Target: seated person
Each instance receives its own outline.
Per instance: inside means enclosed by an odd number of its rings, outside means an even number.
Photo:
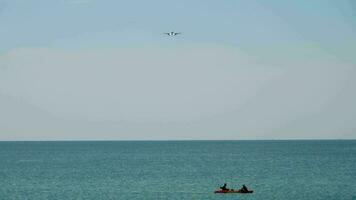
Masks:
[[[224,191],[229,190],[226,186],[228,185],[225,183],[224,184],[222,187],[219,188]]]
[[[245,193],[249,192],[249,191],[245,185],[244,184],[240,190],[241,192],[245,192]]]

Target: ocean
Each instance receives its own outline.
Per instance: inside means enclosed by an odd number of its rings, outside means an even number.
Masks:
[[[338,200],[356,200],[356,140],[302,140],[276,141],[111,141],[31,142],[0,142],[0,199],[9,200],[13,199],[26,200],[58,199],[62,200],[75,199],[126,199],[130,200],[159,199],[226,200],[234,199],[257,200]],[[255,193],[249,194],[214,194],[214,190],[225,183],[230,188],[238,189],[244,184]]]

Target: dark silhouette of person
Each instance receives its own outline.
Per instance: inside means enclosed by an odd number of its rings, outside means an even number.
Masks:
[[[224,184],[222,187],[219,188],[222,190],[230,190],[226,187],[227,185],[225,182]]]
[[[245,185],[243,185],[241,189],[241,192],[248,192],[249,191]]]

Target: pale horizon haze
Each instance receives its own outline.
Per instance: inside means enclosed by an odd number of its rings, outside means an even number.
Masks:
[[[193,140],[300,139],[356,139],[356,0],[301,0],[297,1],[265,0],[178,1],[162,0],[142,1],[84,0],[0,0],[0,141],[5,140]],[[162,33],[173,31],[183,33],[176,36],[169,36]]]

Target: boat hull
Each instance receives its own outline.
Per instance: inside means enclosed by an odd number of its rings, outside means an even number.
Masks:
[[[217,190],[213,192],[216,193],[253,193],[253,191],[241,192],[243,191],[237,190]]]

